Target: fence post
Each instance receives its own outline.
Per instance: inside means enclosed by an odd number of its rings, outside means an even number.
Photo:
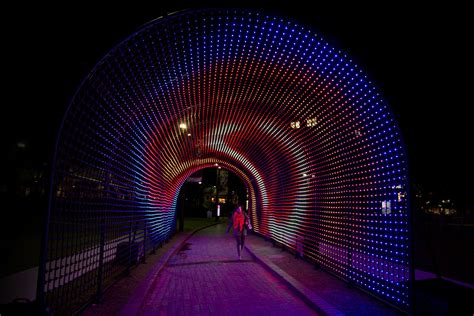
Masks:
[[[296,237],[295,254],[295,258],[303,258],[304,246],[304,236],[298,236]]]
[[[104,259],[105,237],[105,228],[106,220],[104,214],[102,214],[102,216],[100,224],[100,237],[99,258],[98,275],[97,284],[96,303],[100,303],[101,296],[103,284],[103,263]]]
[[[129,225],[129,230],[128,247],[128,258],[126,270],[126,275],[129,275],[130,273],[131,260],[132,252],[132,223],[130,220]]]
[[[143,246],[143,256],[142,263],[146,264],[146,244],[147,232],[146,217],[144,220],[144,229]]]

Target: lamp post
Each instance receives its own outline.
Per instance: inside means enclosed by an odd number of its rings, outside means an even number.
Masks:
[[[217,222],[219,218],[220,213],[219,204],[218,194],[219,184],[219,171],[221,168],[216,162],[215,166],[217,167],[216,170],[216,193],[215,197],[216,205],[216,216],[215,221]]]
[[[183,233],[184,229],[184,215],[186,204],[187,187],[186,182],[186,180],[183,184],[179,197],[179,207],[177,211],[178,211],[178,231]],[[191,134],[188,133],[188,127],[187,125],[184,121],[178,125],[181,132],[189,137]]]

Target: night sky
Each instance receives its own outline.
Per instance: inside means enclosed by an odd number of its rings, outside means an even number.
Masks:
[[[397,2],[392,6],[386,5],[374,8],[337,5],[323,6],[313,3],[318,9],[313,9],[302,1],[288,1],[286,5],[276,5],[270,1],[251,1],[251,5],[294,20],[313,29],[350,56],[363,68],[381,90],[392,108],[401,128],[408,150],[411,180],[426,190],[434,190],[448,197],[457,197],[459,201],[474,200],[474,158],[467,152],[473,150],[472,105],[471,92],[472,56],[472,20],[466,7],[433,5],[416,7]],[[199,5],[194,2],[177,2],[171,5],[119,5],[99,7],[80,2],[62,7],[28,6],[20,4],[6,12],[7,19],[2,20],[3,101],[1,123],[2,146],[8,155],[3,155],[2,169],[8,169],[13,158],[8,154],[18,141],[26,142],[38,160],[50,162],[56,134],[68,103],[81,81],[101,58],[112,48],[143,25],[164,13]],[[202,6],[217,6],[211,2],[201,3]]]

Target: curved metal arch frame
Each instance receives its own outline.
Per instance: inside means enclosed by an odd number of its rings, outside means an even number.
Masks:
[[[141,209],[138,218],[145,223],[150,217],[155,219],[154,230],[169,227],[161,233],[155,231],[158,243],[172,235],[173,220],[155,215],[173,208],[176,196],[156,195],[170,201],[158,207],[147,195],[151,191],[164,192],[163,181],[151,186],[151,177],[175,175],[173,189],[179,190],[182,177],[198,166],[185,163],[179,173],[157,168],[156,154],[146,149],[163,136],[172,130],[162,128],[174,125],[184,111],[207,113],[211,121],[228,116],[248,124],[244,117],[231,110],[220,110],[223,104],[243,109],[257,108],[258,127],[279,138],[272,143],[258,140],[255,134],[237,138],[233,143],[245,142],[254,163],[258,162],[265,171],[256,184],[254,195],[262,200],[255,205],[254,227],[261,233],[294,249],[294,238],[305,237],[305,255],[335,274],[404,310],[409,309],[410,272],[408,181],[406,155],[400,132],[387,105],[365,74],[345,55],[331,47],[322,38],[286,19],[267,16],[255,11],[221,9],[184,11],[144,26],[108,53],[81,84],[66,112],[57,141],[43,256],[38,285],[40,299],[51,283],[73,282],[57,276],[63,268],[51,268],[51,261],[69,248],[94,247],[93,238],[82,245],[61,241],[61,232],[69,229],[56,225],[70,213],[87,222],[82,216],[95,216],[105,223],[99,231],[102,250],[107,249],[107,235],[119,234],[122,217],[113,223],[111,212],[127,217],[132,210]],[[214,149],[207,143],[206,162],[199,162],[199,168],[218,163],[241,173],[242,161],[230,162],[219,142]],[[173,141],[164,164],[175,163],[184,152],[177,149],[182,141]],[[289,148],[297,153],[297,158],[286,161],[285,151]],[[258,150],[268,151],[267,162],[256,159]],[[144,253],[147,248],[147,225],[143,225]],[[229,131],[227,127],[209,135],[215,138]],[[164,113],[142,111],[163,107]],[[141,197],[137,197],[123,198],[130,191]],[[158,132],[146,125],[157,124]],[[178,42],[183,46],[183,51],[175,49]],[[109,224],[115,225],[115,231],[108,231]],[[99,197],[90,197],[94,192],[101,192]],[[102,252],[100,262],[108,260]],[[90,204],[88,198],[101,200]],[[263,120],[274,115],[271,123]],[[123,142],[116,138],[117,133],[122,135]],[[296,145],[290,140],[299,140],[301,144]],[[129,129],[121,132],[125,124]]]

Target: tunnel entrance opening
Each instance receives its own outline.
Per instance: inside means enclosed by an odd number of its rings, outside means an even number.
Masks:
[[[243,181],[233,172],[227,169],[220,167],[208,167],[195,172],[185,180],[178,194],[178,200],[176,210],[177,231],[183,231],[187,218],[210,219],[214,218],[216,222],[220,218],[229,216],[237,205],[241,205],[246,211],[248,208],[248,191]]]

